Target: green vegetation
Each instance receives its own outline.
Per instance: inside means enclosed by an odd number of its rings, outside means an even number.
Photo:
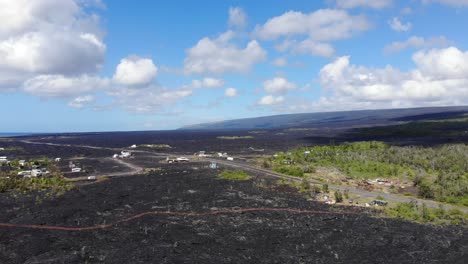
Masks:
[[[230,180],[241,180],[239,181],[248,180],[252,178],[252,177],[245,172],[243,171],[238,170],[236,171],[232,171],[226,170],[228,171],[224,171],[218,175],[218,178]]]
[[[336,203],[340,203],[343,202],[343,196],[341,192],[342,191],[336,190],[334,193]]]
[[[416,137],[439,136],[455,136],[465,134],[466,128],[468,124],[468,118],[461,118],[457,119],[426,120],[396,125],[365,128],[355,129],[350,133],[365,137],[392,137],[401,138]]]
[[[17,146],[13,147],[9,147],[3,149],[5,150],[2,151],[9,152],[24,152],[24,148],[20,147],[16,147]]]
[[[400,203],[393,207],[384,208],[383,212],[385,216],[400,218],[412,221],[424,223],[443,224],[467,224],[468,218],[468,214],[461,211],[457,209],[451,209],[447,211],[440,207],[437,209],[429,208],[424,204],[421,206],[419,206],[415,203],[412,202],[408,203]]]
[[[251,139],[255,137],[252,136],[218,136],[217,139],[230,140],[247,139]]]
[[[293,132],[298,131],[307,131],[316,130],[316,128],[289,128],[284,131],[287,131]]]
[[[38,191],[48,190],[55,195],[59,195],[73,188],[73,184],[64,180],[63,177],[55,176],[50,177],[30,178],[22,178],[15,176],[8,177],[4,177],[0,178],[0,192],[5,192],[11,190],[23,192]]]
[[[247,133],[252,134],[263,134],[267,132],[263,130],[256,130],[254,131],[250,131]]]
[[[145,145],[141,145],[142,147],[153,148],[160,149],[169,148],[173,148],[170,145],[166,144],[146,144]]]
[[[313,172],[315,167],[321,167],[336,168],[349,177],[360,179],[392,178],[410,181],[418,188],[418,197],[432,199],[443,202],[452,203],[468,206],[468,146],[460,144],[445,145],[429,148],[411,146],[405,147],[391,146],[382,142],[370,141],[368,142],[344,143],[340,145],[320,146],[309,148],[301,148],[285,153],[281,152],[274,158],[265,159],[264,166],[268,166],[281,173],[301,177],[305,175],[304,168],[310,167]]]
[[[47,158],[40,160],[36,160],[30,161],[30,164],[34,164],[37,165],[41,164],[47,166],[47,170],[49,171],[49,174],[45,176],[28,178],[20,177],[17,174],[18,170],[12,170],[8,172],[4,172],[0,173],[0,192],[15,191],[24,193],[38,191],[47,191],[49,195],[60,195],[72,189],[74,186],[71,182],[66,181],[59,169],[54,164],[50,163]]]
[[[304,175],[304,171],[302,168],[295,166],[277,166],[279,167],[275,167],[274,170],[275,171],[279,173],[285,174],[287,175],[299,177],[303,177]]]

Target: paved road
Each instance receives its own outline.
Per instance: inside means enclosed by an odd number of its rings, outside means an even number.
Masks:
[[[379,192],[370,192],[348,186],[329,185],[329,189],[342,191],[347,190],[352,194],[365,198],[375,199],[376,196],[380,195],[390,202],[407,202],[416,201],[421,204],[423,203],[432,208],[439,208],[441,205],[445,210],[455,208],[468,213],[468,208],[466,207],[446,204],[430,200],[426,200]],[[289,179],[298,182],[303,182],[303,178],[281,174],[267,169],[261,168],[240,160],[232,161],[228,161],[223,159],[207,158],[200,158],[200,160],[204,160],[210,162],[216,162],[231,167],[262,174],[269,177]],[[137,174],[143,171],[145,169],[120,159],[113,159],[117,162],[132,169],[130,172],[112,173],[108,174],[96,175],[96,178],[105,177],[112,177],[129,176]],[[41,142],[26,140],[19,140],[22,142],[32,144],[39,144],[66,147],[78,147],[95,149],[119,151],[126,150],[128,148],[116,148],[81,145],[61,144],[57,143]],[[160,157],[163,156],[173,156],[173,154],[140,150],[132,150],[130,151],[137,153],[145,153]],[[74,178],[72,181],[87,180],[87,176],[85,177]],[[315,184],[321,184],[323,183],[311,180],[306,180],[310,183]]]
[[[142,173],[144,170],[144,168],[128,162],[128,161],[120,159],[107,158],[103,158],[106,159],[111,160],[124,166],[129,168],[131,170],[129,171],[110,173],[105,173],[97,175],[91,175],[73,178],[67,178],[66,177],[67,181],[73,182],[80,181],[84,181],[88,180],[88,177],[93,176],[97,178],[101,178],[105,177],[109,178],[114,177],[133,176]]]

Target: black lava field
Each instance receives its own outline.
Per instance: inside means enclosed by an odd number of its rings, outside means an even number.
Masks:
[[[94,230],[46,230],[34,228],[0,227],[0,263],[434,263],[466,263],[468,248],[468,234],[463,227],[438,227],[412,223],[395,219],[374,218],[364,211],[347,207],[332,207],[304,199],[298,194],[274,191],[265,184],[258,188],[256,183],[267,180],[259,178],[241,182],[216,179],[217,170],[208,169],[205,165],[199,163],[180,165],[163,165],[161,169],[147,175],[117,178],[96,184],[80,186],[60,197],[38,201],[37,196],[31,195],[15,197],[9,194],[0,194],[0,223],[29,224],[44,226],[83,227],[111,224]],[[146,212],[153,211],[183,213],[208,213],[199,215],[174,215],[160,214],[146,215],[113,225],[111,223]],[[290,211],[253,211],[241,212],[233,211],[248,208],[285,208],[289,210],[310,210],[306,214]]]

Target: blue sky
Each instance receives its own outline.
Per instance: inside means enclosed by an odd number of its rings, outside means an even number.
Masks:
[[[7,23],[0,24],[0,111],[4,112],[0,132],[52,132],[174,129],[184,125],[238,118],[290,113],[427,106],[464,105],[468,103],[468,51],[465,26],[468,22],[468,0],[419,0],[407,1],[385,0],[264,1],[182,1],[52,0],[0,0],[0,18]]]

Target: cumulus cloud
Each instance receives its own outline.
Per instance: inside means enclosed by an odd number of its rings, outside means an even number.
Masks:
[[[286,78],[282,77],[275,77],[275,78],[267,80],[263,82],[263,87],[268,93],[275,94],[283,94],[288,92],[289,91],[296,89],[297,85],[293,83],[288,81]]]
[[[410,30],[412,26],[412,23],[409,22],[405,24],[399,18],[395,17],[393,17],[388,23],[393,30],[395,31],[399,31],[399,32],[403,31],[405,32]]]
[[[284,97],[282,96],[276,96],[276,97],[272,95],[268,95],[263,97],[256,103],[259,105],[276,105],[281,103],[284,102]]]
[[[286,59],[282,57],[275,59],[272,63],[272,65],[279,67],[282,67],[287,66],[288,63]]]
[[[256,26],[255,35],[263,39],[267,39],[271,40],[283,37],[302,35],[316,41],[326,41],[344,39],[348,38],[357,33],[368,30],[371,26],[367,19],[363,16],[355,16],[349,15],[345,10],[325,9],[321,9],[307,14],[295,11],[289,11],[279,16],[269,19],[265,24]]]
[[[109,80],[107,79],[94,76],[84,75],[73,77],[69,77],[62,75],[38,75],[24,82],[22,86],[22,90],[30,94],[42,97],[68,97],[104,89],[109,87]]]
[[[95,73],[101,69],[104,62],[106,47],[103,40],[104,35],[100,26],[99,17],[85,12],[78,3],[72,0],[38,0],[34,1],[20,0],[16,1],[0,0],[0,17],[2,21],[0,25],[0,61],[0,88],[9,86],[20,87],[22,82],[37,75],[64,75],[71,76]]]
[[[248,43],[246,47],[242,49],[237,47],[229,41],[234,37],[233,31],[229,31],[214,39],[206,37],[202,39],[193,47],[186,51],[187,56],[184,62],[184,71],[188,74],[213,74],[236,73],[246,73],[252,68],[254,64],[266,60],[266,52],[257,41],[253,40]]]
[[[413,36],[402,42],[397,41],[390,44],[384,47],[384,53],[389,54],[397,52],[404,50],[408,48],[425,48],[440,47],[444,47],[449,46],[450,42],[446,37],[442,36],[427,38],[420,37],[416,36]]]
[[[135,113],[153,113],[174,105],[178,103],[182,99],[190,96],[194,93],[192,90],[183,88],[179,89],[169,89],[164,87],[150,86],[140,89],[135,89],[123,87],[110,91],[109,94],[115,98],[116,104],[123,108],[124,110]]]
[[[208,78],[204,78],[201,80],[193,80],[192,83],[191,87],[196,88],[218,88],[223,86],[224,84],[224,80],[220,79],[212,78],[206,77]]]
[[[325,43],[316,42],[312,40],[308,39],[305,40],[297,43],[293,44],[292,51],[295,53],[304,54],[308,54],[325,57],[331,57],[335,52],[335,50],[331,44]]]
[[[427,51],[420,51],[414,54],[412,58],[416,67],[409,71],[401,71],[390,66],[382,68],[371,68],[350,64],[350,57],[341,57],[320,69],[319,80],[321,86],[327,90],[328,95],[315,102],[316,106],[320,105],[324,106],[334,104],[335,106],[349,109],[423,106],[436,105],[459,105],[468,103],[468,52],[464,52],[454,47],[443,49],[435,49]]]
[[[91,103],[95,100],[94,96],[90,95],[86,95],[84,96],[80,96],[75,98],[67,104],[71,107],[76,108],[82,108]]]
[[[235,97],[239,94],[238,93],[237,89],[233,88],[227,88],[225,91],[225,96],[228,97]]]
[[[143,58],[136,56],[130,56],[121,60],[116,69],[113,79],[116,83],[127,86],[138,87],[147,86],[153,81],[157,74],[158,70],[151,59],[147,58]]]
[[[367,7],[376,9],[380,9],[391,6],[393,4],[393,0],[371,0],[373,1],[365,0],[334,0],[334,1],[338,7],[343,8],[347,8],[347,9],[351,8],[362,7]]]
[[[231,7],[229,10],[229,20],[228,22],[230,27],[239,28],[244,28],[247,24],[247,15],[243,9],[239,7]]]

